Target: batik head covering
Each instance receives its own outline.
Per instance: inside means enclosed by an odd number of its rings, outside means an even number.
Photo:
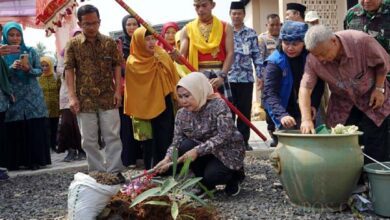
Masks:
[[[305,33],[306,33],[308,29],[308,25],[302,22],[292,21],[286,21],[283,25],[280,32],[279,39],[285,41],[304,41]]]
[[[196,111],[203,107],[206,104],[207,100],[213,99],[219,97],[214,92],[212,86],[209,81],[209,80],[203,73],[199,72],[192,72],[186,76],[180,79],[180,80],[177,85],[177,87],[182,87],[189,91],[196,101],[197,102],[197,106]]]

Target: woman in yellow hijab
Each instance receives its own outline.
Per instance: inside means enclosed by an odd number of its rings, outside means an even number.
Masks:
[[[174,118],[173,98],[175,98],[174,94],[176,85],[179,80],[179,77],[173,62],[169,55],[163,49],[156,45],[156,39],[145,28],[141,27],[134,32],[132,38],[130,55],[126,64],[126,71],[125,76],[126,80],[125,89],[124,112],[136,120],[140,119],[150,121],[153,145],[148,147],[144,151],[145,168],[149,168],[153,166],[164,157],[165,153],[173,138]]]
[[[56,151],[56,145],[57,145],[56,141],[57,131],[59,119],[59,93],[61,82],[59,78],[57,80],[54,74],[54,67],[53,62],[51,58],[43,55],[40,59],[42,71],[42,75],[39,79],[39,83],[42,89],[44,96],[49,115],[50,129],[50,145],[52,150]]]

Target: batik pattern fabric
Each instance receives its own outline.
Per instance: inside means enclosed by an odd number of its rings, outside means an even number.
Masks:
[[[242,168],[245,155],[245,147],[242,135],[238,131],[233,122],[231,112],[225,102],[221,98],[217,98],[206,101],[208,102],[198,111],[192,112],[183,108],[178,111],[175,121],[174,137],[172,143],[167,152],[166,156],[170,157],[172,155],[173,147],[178,147],[184,139],[189,139],[198,143],[199,145],[195,147],[199,157],[209,154],[213,155],[221,161],[228,169],[238,170]]]
[[[234,62],[228,75],[228,79],[230,83],[243,83],[254,82],[253,71],[252,62],[255,67],[256,75],[261,75],[261,67],[262,65],[260,53],[257,36],[256,32],[252,29],[245,26],[238,31],[234,31]]]
[[[29,55],[29,61],[31,68],[28,74],[20,70],[16,70],[11,67],[14,61],[13,59],[6,59],[6,62],[9,67],[10,79],[11,87],[13,94],[15,98],[15,102],[11,105],[6,114],[6,122],[17,121],[28,119],[47,117],[48,115],[47,108],[44,99],[43,93],[36,78],[42,74],[42,71],[40,67],[40,63],[39,56],[33,48],[28,48],[27,54]]]
[[[42,75],[39,79],[39,83],[42,89],[44,95],[45,101],[48,111],[49,118],[58,118],[59,116],[59,92],[61,84],[61,80],[59,79],[55,79],[54,75],[52,74],[47,76]]]
[[[76,69],[76,93],[80,103],[80,111],[83,113],[89,113],[96,112],[100,109],[105,110],[115,109],[113,98],[115,93],[114,78],[114,70],[116,66],[120,66],[122,62],[116,43],[112,38],[99,33],[97,36],[97,43],[94,45],[87,41],[84,34],[80,34],[69,41],[66,47],[65,60],[65,69]]]

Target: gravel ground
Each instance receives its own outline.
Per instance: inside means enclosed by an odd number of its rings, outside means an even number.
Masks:
[[[230,198],[222,194],[217,194],[213,202],[220,212],[223,219],[344,219],[353,219],[354,217],[350,211],[346,211],[339,213],[313,213],[300,211],[292,206],[289,202],[287,197],[281,186],[274,184],[279,182],[268,161],[254,158],[246,158],[246,164],[247,178],[242,184],[242,189],[240,194],[236,197]],[[86,171],[80,168],[66,171],[59,171],[55,173],[50,173],[28,176],[19,176],[6,181],[0,182],[0,219],[65,219],[67,212],[67,191],[75,173],[79,171]],[[363,213],[363,216],[367,219],[380,219],[373,214]]]

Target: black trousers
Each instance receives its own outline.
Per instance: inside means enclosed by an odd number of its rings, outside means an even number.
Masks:
[[[249,120],[251,120],[252,99],[253,93],[253,83],[251,82],[249,83],[230,83],[233,99],[233,103],[238,110]],[[237,121],[237,127],[240,133],[243,135],[245,143],[247,144],[250,136],[250,130],[249,126],[245,124],[242,120],[238,118]]]
[[[353,107],[347,120],[346,125],[354,125],[358,126],[360,131],[365,133],[359,137],[359,144],[364,146],[364,152],[368,155],[377,160],[382,162],[388,160],[388,149],[390,144],[389,139],[389,135],[388,126],[390,116],[387,117],[379,127],[369,118],[361,111],[357,108]],[[365,164],[374,162],[369,159],[365,157],[364,162]]]
[[[174,115],[173,102],[170,94],[165,97],[166,109],[159,115],[155,118],[151,120],[153,136],[152,144],[148,144],[144,146],[144,153],[148,160],[150,164],[145,164],[146,169],[153,167],[160,161],[165,157],[166,152],[168,148],[172,142],[174,129]]]
[[[122,151],[121,156],[122,162],[124,166],[134,165],[136,164],[136,160],[142,158],[142,152],[141,145],[142,141],[138,141],[134,139],[132,123],[132,118],[131,120],[130,116],[124,114],[124,110],[123,107],[120,107],[119,110],[121,126],[120,127],[120,135],[122,143]]]
[[[265,110],[266,116],[267,130],[270,132],[274,132],[276,130],[275,125],[271,117],[266,109]]]
[[[190,164],[190,168],[196,177],[202,177],[201,183],[205,186],[210,190],[214,189],[216,185],[222,185],[240,181],[239,175],[239,171],[232,170],[227,167],[218,159],[212,154],[210,154],[203,156],[199,157],[194,161]],[[179,147],[179,153],[178,151],[179,156],[183,155],[186,152],[198,145],[197,143],[189,139],[184,139],[186,140],[182,141]]]
[[[58,117],[54,117],[52,118],[48,118],[48,127],[49,125],[48,129],[50,137],[50,145],[51,149],[56,150],[57,142],[57,136],[58,126],[59,118]]]
[[[59,126],[58,135],[58,152],[64,152],[67,150],[72,149],[80,151],[84,151],[81,148],[81,136],[78,125],[76,115],[72,113],[70,109],[63,109],[60,111],[61,117],[61,122]]]
[[[6,152],[6,136],[5,121],[4,123],[5,117],[5,112],[0,112],[0,167],[6,167],[6,160],[5,156]]]

